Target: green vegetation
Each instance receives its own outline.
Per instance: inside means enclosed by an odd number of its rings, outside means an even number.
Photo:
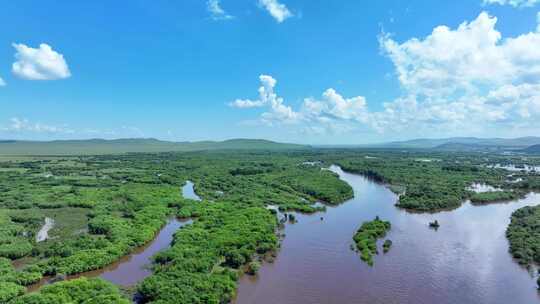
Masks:
[[[257,254],[261,255],[277,248],[277,239],[275,232],[277,225],[277,218],[268,210],[261,208],[243,208],[232,203],[191,203],[188,208],[192,211],[191,216],[198,217],[194,223],[181,230],[176,234],[171,248],[157,255],[155,259],[154,275],[144,280],[138,290],[144,302],[167,303],[226,303],[230,301],[235,293],[238,274],[242,266],[249,263],[250,272],[255,273],[257,269],[252,259]]]
[[[20,236],[24,236],[26,228],[30,229],[35,226],[35,219],[30,216],[26,216],[22,213],[12,213],[6,210],[0,210],[0,257],[4,257],[12,259],[15,259],[23,257],[29,254],[32,250],[31,242],[26,238]]]
[[[478,204],[483,204],[502,201],[507,201],[516,199],[520,197],[521,195],[514,191],[489,191],[491,192],[474,193],[470,198],[471,202]]]
[[[295,170],[282,179],[283,184],[287,185],[298,192],[303,193],[329,204],[335,205],[353,197],[353,190],[349,185],[337,179],[337,175],[327,170],[323,170],[321,171],[319,167],[315,167],[312,169],[308,167],[301,170]]]
[[[117,287],[107,281],[100,279],[92,279],[80,278],[75,280],[62,282],[57,283],[43,287],[38,293],[32,293],[13,300],[10,304],[129,304],[130,302],[122,296]]]
[[[365,222],[362,224],[353,237],[357,249],[361,254],[361,259],[370,265],[373,265],[373,255],[378,254],[377,245],[377,240],[385,236],[387,232],[391,229],[391,222],[380,220],[377,216],[373,221]],[[385,243],[389,250],[391,243],[386,243]]]
[[[25,290],[25,288],[15,283],[9,282],[0,282],[0,303],[6,303],[12,299],[16,297],[24,294]]]
[[[342,153],[329,159],[341,166],[343,170],[364,175],[386,184],[400,195],[397,207],[419,211],[436,211],[460,207],[464,200],[473,198],[479,202],[489,202],[492,197],[496,202],[503,197],[508,198],[515,191],[513,198],[532,189],[540,189],[540,176],[533,174],[524,174],[522,182],[513,182],[507,179],[509,172],[505,170],[488,168],[485,164],[501,162],[500,157],[493,157],[493,160],[478,154],[450,154],[446,153],[396,152],[381,151],[377,157],[368,157],[369,153],[359,153],[350,155],[354,153]],[[504,189],[503,194],[499,193],[491,195],[474,193],[467,188],[474,183],[482,183]]]
[[[251,275],[256,275],[258,272],[261,266],[261,263],[258,261],[253,261],[248,264],[248,266],[247,273]]]
[[[506,231],[506,235],[510,244],[510,251],[513,256],[520,264],[527,265],[534,263],[540,263],[540,206],[536,206],[534,207],[526,207],[516,210],[512,215],[510,224]]]

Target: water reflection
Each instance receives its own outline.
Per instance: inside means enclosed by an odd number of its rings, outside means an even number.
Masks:
[[[532,172],[540,172],[540,166],[528,165],[518,165],[508,164],[506,165],[496,164],[489,167],[494,168],[496,168],[505,169],[509,171],[513,171],[517,172],[521,171]]]
[[[201,199],[195,192],[194,187],[194,183],[190,181],[187,181],[185,185],[182,188],[182,193],[184,198],[200,201]]]
[[[259,304],[272,303],[441,303],[537,303],[539,299],[534,278],[514,261],[508,252],[508,243],[505,237],[505,230],[512,212],[522,206],[540,204],[540,194],[530,194],[525,198],[511,203],[477,206],[466,203],[458,209],[434,214],[413,214],[394,207],[397,197],[385,187],[360,176],[343,172],[339,167],[331,168],[354,188],[355,198],[337,207],[327,207],[327,213],[313,215],[295,214],[299,223],[286,225],[282,247],[274,264],[264,264],[257,277],[243,276],[240,281],[237,304],[255,303]],[[363,221],[371,220],[377,215],[392,222],[392,231],[386,236],[393,241],[393,246],[389,253],[376,256],[374,267],[370,267],[361,261],[357,253],[350,250],[353,233]],[[442,225],[437,231],[428,228],[428,223],[436,219]],[[319,220],[322,214],[324,221]]]
[[[495,192],[499,191],[503,191],[503,189],[494,187],[490,185],[483,183],[473,183],[472,185],[467,188],[467,190],[472,191],[476,193]]]

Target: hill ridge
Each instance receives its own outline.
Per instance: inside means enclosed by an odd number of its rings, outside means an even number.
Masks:
[[[18,140],[0,140],[0,155],[87,155],[129,153],[172,152],[185,152],[215,150],[281,150],[306,149],[311,146],[286,143],[282,143],[261,139],[256,139],[236,138],[220,141],[204,141],[182,142],[166,141],[153,138],[136,138],[102,139],[96,138],[94,139],[85,139],[40,141]]]

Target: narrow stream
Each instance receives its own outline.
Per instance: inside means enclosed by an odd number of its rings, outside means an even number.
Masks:
[[[194,183],[190,181],[187,181],[185,185],[182,188],[182,193],[184,198],[192,199],[195,200],[200,201],[201,199],[195,192],[194,187]]]
[[[137,249],[130,254],[123,257],[112,264],[97,270],[69,276],[65,279],[69,280],[81,277],[100,277],[120,286],[132,286],[144,279],[152,274],[150,267],[152,261],[151,259],[154,255],[170,246],[173,240],[174,233],[179,229],[186,225],[190,224],[192,220],[180,220],[172,217],[159,232],[153,240],[146,245]],[[189,181],[182,187],[182,193],[185,198],[197,200],[201,200],[194,190],[194,184]],[[39,282],[27,287],[28,292],[36,291],[43,286],[52,282],[54,278],[46,277]],[[46,222],[40,232],[44,231],[45,239],[47,235],[47,231],[51,229],[54,222],[48,222],[46,218]],[[46,226],[48,227],[45,231]]]
[[[150,267],[152,256],[169,247],[173,239],[173,235],[177,230],[186,225],[191,223],[191,220],[180,220],[172,217],[163,228],[159,232],[155,238],[145,246],[138,248],[130,254],[123,257],[112,264],[98,270],[86,272],[80,274],[68,276],[67,280],[75,279],[81,277],[100,277],[120,286],[132,286],[152,274]],[[53,278],[49,277],[45,277],[38,283],[28,286],[28,292],[36,291],[43,286],[52,282]]]
[[[508,243],[504,233],[512,212],[521,207],[540,203],[540,194],[529,194],[526,198],[509,203],[475,206],[467,202],[457,209],[433,214],[417,214],[404,211],[395,207],[397,197],[385,187],[364,177],[344,172],[334,165],[331,169],[352,186],[355,194],[354,198],[336,207],[328,207],[326,212],[312,215],[296,214],[297,224],[287,224],[284,230],[285,236],[276,262],[263,264],[257,277],[243,276],[240,281],[236,304],[362,303],[380,304],[405,303],[424,304],[439,303],[460,304],[467,303],[484,304],[500,303],[527,304],[540,302],[534,276],[514,261],[508,252]],[[353,234],[363,221],[371,220],[377,215],[392,222],[392,231],[386,236],[394,242],[390,253],[376,255],[373,268],[361,261],[358,253],[351,250]],[[428,227],[428,223],[437,219],[442,226],[436,231]]]

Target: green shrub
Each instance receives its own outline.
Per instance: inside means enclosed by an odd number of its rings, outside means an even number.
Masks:
[[[387,221],[383,221],[376,217],[373,221],[365,222],[362,224],[353,237],[353,239],[359,252],[361,252],[361,259],[370,265],[373,265],[373,255],[378,253],[377,250],[377,239],[385,236],[387,232],[391,229],[391,224]],[[384,243],[390,248],[386,242]]]

